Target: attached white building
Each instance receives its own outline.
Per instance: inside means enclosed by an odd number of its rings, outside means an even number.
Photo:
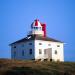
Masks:
[[[31,30],[27,36],[27,37],[24,38],[15,42],[10,44],[11,48],[11,58],[14,59],[31,60],[43,60],[58,61],[64,61],[64,51],[63,47],[64,43],[60,41],[46,36],[46,25],[39,22],[39,20],[35,20],[31,25]]]

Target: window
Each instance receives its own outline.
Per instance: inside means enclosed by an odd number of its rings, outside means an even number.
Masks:
[[[29,43],[29,45],[32,45],[32,43]]]
[[[46,49],[44,49],[44,54],[46,54]]]
[[[30,49],[29,52],[30,56],[32,53],[32,49]]]
[[[22,52],[22,56],[24,56],[24,49]]]
[[[35,28],[38,29],[38,27]]]
[[[60,47],[60,45],[57,45],[57,47]]]
[[[40,48],[39,50],[39,54],[42,54],[42,50]]]
[[[41,30],[41,27],[38,28]]]
[[[57,50],[55,50],[55,54],[57,54]]]
[[[38,29],[38,27],[34,27],[34,29]]]
[[[16,48],[16,46],[13,47]]]
[[[14,58],[16,55],[16,51],[14,51]]]
[[[48,44],[48,46],[51,46],[51,44]]]
[[[34,28],[35,30],[35,27]]]
[[[42,43],[39,43],[39,45],[42,45]]]
[[[41,30],[41,27],[39,27],[39,30]]]

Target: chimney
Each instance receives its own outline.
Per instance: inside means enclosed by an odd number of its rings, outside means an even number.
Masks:
[[[44,37],[46,37],[46,24],[41,24],[42,28],[42,30],[44,33]]]

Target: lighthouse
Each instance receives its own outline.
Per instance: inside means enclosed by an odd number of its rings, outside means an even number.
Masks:
[[[38,60],[42,61],[46,60],[51,61],[62,61],[63,63],[64,59],[64,43],[63,42],[53,38],[49,37],[48,36],[46,28],[46,24],[44,23],[42,23],[37,19],[33,21],[30,25],[31,28],[29,32],[26,37],[25,37],[10,44],[11,48],[11,59],[27,60]]]
[[[46,24],[40,23],[38,19],[34,20],[34,21],[31,25],[31,30],[30,34],[33,35],[41,36],[44,37],[42,36],[46,37]]]

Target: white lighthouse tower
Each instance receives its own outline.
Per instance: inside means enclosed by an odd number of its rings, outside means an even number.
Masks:
[[[36,20],[35,19],[31,25],[31,30],[27,36],[26,37],[19,40],[10,44],[11,48],[11,58],[14,59],[29,60],[43,60],[58,61],[64,61],[64,53],[62,52],[64,52],[63,48],[64,50],[63,44],[64,46],[64,43],[58,40],[51,38],[46,35],[46,24],[42,23],[37,19]]]

